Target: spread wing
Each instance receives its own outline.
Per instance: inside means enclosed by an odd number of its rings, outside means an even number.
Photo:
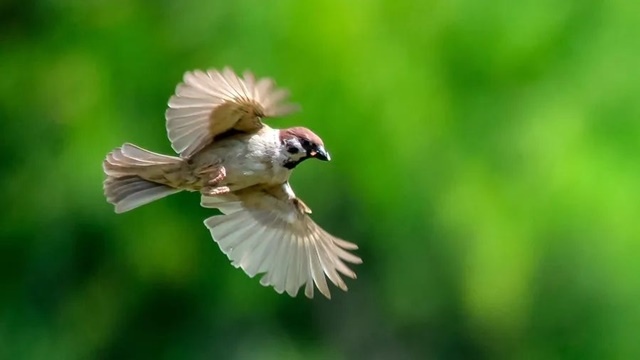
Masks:
[[[297,106],[285,103],[289,95],[286,90],[275,88],[275,82],[270,78],[262,78],[257,81],[252,73],[246,71],[241,79],[229,67],[220,71],[212,69],[205,72],[198,70],[186,72],[182,83],[178,84],[174,95],[170,98],[165,116],[167,132],[173,148],[183,158],[189,157],[213,141],[214,137],[230,130],[245,132],[253,132],[263,127],[262,118],[284,116],[296,110]]]
[[[235,267],[241,267],[251,278],[260,273],[265,273],[260,282],[266,286],[273,286],[278,293],[286,292],[291,296],[295,296],[301,286],[305,285],[305,295],[312,299],[314,292],[314,284],[323,295],[330,299],[330,293],[326,278],[346,292],[347,287],[340,274],[356,279],[356,275],[345,263],[361,264],[361,259],[347,251],[358,249],[355,244],[336,238],[322,229],[309,217],[310,209],[295,197],[288,183],[276,187],[247,189],[234,194],[215,197],[202,197],[201,206],[220,209],[223,214],[206,219],[205,224],[209,229],[214,239]]]

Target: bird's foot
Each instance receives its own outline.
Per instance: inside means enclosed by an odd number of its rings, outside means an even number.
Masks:
[[[201,171],[201,174],[209,177],[205,184],[202,188],[200,192],[204,195],[209,196],[221,195],[230,192],[229,186],[219,186],[226,177],[226,169],[222,166],[211,166]]]
[[[200,174],[204,176],[208,176],[209,178],[206,183],[209,186],[213,187],[219,184],[225,179],[226,175],[226,170],[224,166],[210,166],[200,171]]]
[[[226,194],[230,192],[230,188],[226,186],[214,187],[206,186],[201,189],[201,194],[207,196],[213,196]]]

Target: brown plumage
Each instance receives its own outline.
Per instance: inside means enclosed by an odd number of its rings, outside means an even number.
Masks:
[[[287,139],[296,138],[302,139],[319,145],[324,146],[323,141],[315,134],[308,129],[303,127],[291,127],[293,128],[284,129],[280,131],[280,136],[281,140]]]
[[[343,290],[348,290],[340,275],[356,278],[345,262],[357,264],[362,260],[347,251],[357,249],[356,245],[330,235],[311,220],[309,207],[296,197],[289,184],[291,170],[308,158],[330,160],[321,139],[309,129],[300,127],[278,130],[263,124],[264,119],[286,115],[296,110],[298,106],[286,103],[288,92],[275,87],[274,81],[268,78],[257,79],[247,71],[241,79],[229,67],[221,71],[213,70],[187,72],[171,98],[166,113],[166,125],[169,141],[179,157],[157,154],[131,144],[125,144],[108,154],[103,164],[107,178],[104,183],[105,196],[119,214],[182,190],[197,191],[202,194],[201,206],[219,209],[224,214],[204,220],[214,239],[236,267],[240,267],[251,277],[264,272],[261,283],[295,296],[301,286],[305,286],[305,295],[313,297],[315,285],[324,296],[331,297],[326,278]]]

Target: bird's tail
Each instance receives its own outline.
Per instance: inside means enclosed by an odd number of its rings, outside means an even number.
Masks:
[[[107,177],[103,184],[104,192],[108,202],[114,205],[116,213],[122,213],[175,193],[182,190],[168,185],[161,175],[178,171],[182,165],[183,159],[159,154],[146,150],[132,144],[125,144],[109,153],[103,163],[103,168]]]

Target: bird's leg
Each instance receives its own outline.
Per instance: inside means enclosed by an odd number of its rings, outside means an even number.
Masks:
[[[213,196],[226,194],[230,192],[230,188],[226,186],[221,186],[219,187],[214,187],[216,188],[210,187],[205,187],[201,189],[201,194],[208,196]]]
[[[204,169],[199,173],[202,175],[208,175],[210,178],[206,184],[212,186],[218,185],[226,176],[226,170],[224,166],[211,166]]]
[[[229,192],[230,191],[229,187],[225,186],[217,186],[226,178],[226,169],[222,166],[212,166],[205,169],[200,173],[203,175],[207,175],[211,178],[207,181],[205,186],[201,188],[200,192],[204,195],[209,196],[221,195]]]

